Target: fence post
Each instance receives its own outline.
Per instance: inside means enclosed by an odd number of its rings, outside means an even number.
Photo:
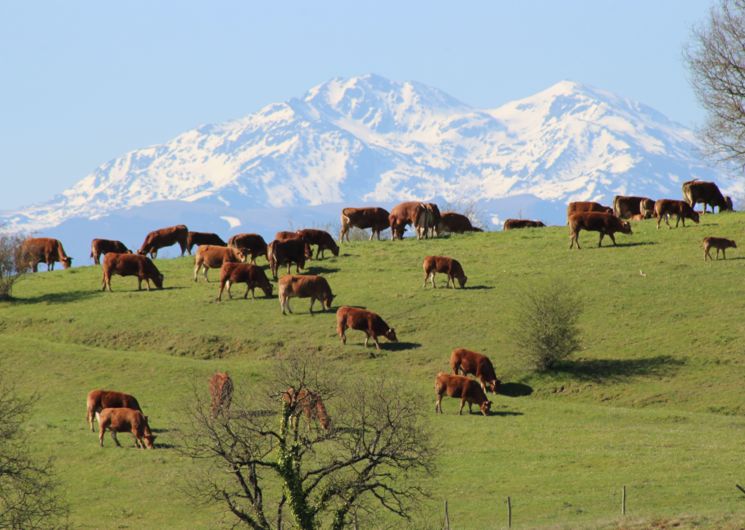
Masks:
[[[621,512],[624,517],[626,514],[626,488],[625,484],[622,488],[622,493]]]
[[[512,510],[511,499],[508,495],[507,500],[508,521],[508,528],[512,528]]]
[[[445,528],[446,530],[450,530],[450,526],[448,508],[448,503],[446,499],[445,501]]]

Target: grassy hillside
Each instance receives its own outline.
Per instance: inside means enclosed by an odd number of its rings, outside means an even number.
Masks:
[[[29,276],[16,286],[17,302],[0,304],[0,364],[23,393],[41,395],[29,425],[37,452],[56,456],[59,475],[72,508],[71,522],[81,528],[145,527],[208,528],[221,518],[220,507],[194,504],[178,488],[197,466],[175,452],[193,383],[207,391],[207,377],[217,369],[230,371],[237,386],[247,390],[260,381],[279,353],[318,352],[338,376],[383,375],[415,390],[440,448],[437,474],[431,479],[432,499],[417,510],[417,526],[435,527],[441,523],[443,500],[448,499],[455,528],[497,528],[506,522],[505,496],[513,498],[515,526],[617,526],[622,484],[628,488],[628,525],[646,525],[660,518],[678,518],[682,526],[741,527],[745,522],[745,498],[734,486],[745,481],[741,469],[745,411],[741,389],[745,374],[745,282],[745,254],[733,249],[728,260],[704,263],[700,240],[708,234],[742,240],[745,214],[705,215],[701,224],[675,230],[656,230],[653,222],[636,223],[633,236],[618,235],[619,247],[597,248],[597,234],[581,234],[582,250],[570,250],[566,227],[458,236],[429,241],[357,242],[343,245],[340,257],[311,262],[309,271],[326,275],[337,297],[333,305],[362,305],[381,314],[397,330],[400,344],[387,344],[379,356],[363,348],[363,334],[350,331],[346,348],[336,338],[333,312],[309,316],[307,300],[292,300],[294,315],[282,317],[277,298],[215,302],[217,283],[193,283],[191,259],[157,260],[167,289],[137,293],[135,278],[113,277],[113,293],[100,293],[101,269],[92,266]],[[524,293],[542,283],[559,280],[583,299],[583,351],[550,375],[533,374],[509,332]],[[433,378],[447,366],[450,351],[459,345],[489,354],[508,389],[530,391],[530,395],[496,396],[493,417],[457,416],[457,400],[444,400],[444,415],[434,415]],[[162,450],[148,452],[99,446],[84,422],[86,392],[103,386],[136,394],[159,434]],[[422,288],[421,260],[428,253],[459,258],[469,278],[466,290]]]

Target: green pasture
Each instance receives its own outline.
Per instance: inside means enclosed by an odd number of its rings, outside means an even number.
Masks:
[[[426,241],[361,241],[343,245],[339,257],[310,261],[307,272],[325,275],[337,297],[332,306],[357,305],[378,312],[398,332],[399,344],[385,342],[381,353],[363,347],[364,334],[350,330],[346,347],[337,339],[334,312],[308,314],[308,300],[291,300],[294,315],[282,316],[277,297],[242,300],[243,285],[233,287],[234,299],[216,303],[218,271],[210,271],[211,283],[192,282],[193,261],[189,258],[155,260],[165,278],[164,291],[136,291],[136,278],[112,278],[113,293],[100,292],[101,270],[96,266],[29,275],[16,284],[16,302],[0,304],[0,364],[4,377],[14,382],[21,395],[39,395],[28,425],[35,453],[55,456],[56,470],[71,508],[70,523],[78,528],[211,528],[232,523],[220,506],[199,504],[185,494],[184,485],[202,463],[189,461],[177,452],[195,386],[207,395],[207,378],[216,370],[229,370],[237,387],[246,393],[263,381],[278,357],[290,353],[320,355],[335,378],[386,377],[413,391],[439,448],[436,473],[427,483],[432,497],[416,508],[411,522],[383,518],[375,526],[441,528],[444,500],[448,501],[452,528],[506,528],[506,496],[513,500],[513,527],[645,528],[668,523],[683,527],[738,528],[745,525],[745,497],[734,485],[745,484],[745,318],[745,250],[730,249],[727,261],[704,262],[701,240],[708,235],[732,238],[745,245],[745,214],[704,215],[700,225],[656,230],[654,220],[634,224],[634,235],[617,235],[618,247],[597,248],[597,234],[581,233],[582,250],[570,250],[567,227],[463,235]],[[534,374],[510,333],[517,309],[528,291],[558,280],[582,299],[583,350],[550,374]],[[436,372],[448,369],[449,353],[456,347],[466,347],[489,355],[508,394],[494,397],[493,416],[457,415],[458,401],[445,398],[443,415],[435,415],[433,383]],[[103,450],[85,423],[85,396],[93,388],[119,389],[136,395],[157,433],[160,450],[138,451],[121,435],[124,448],[116,449],[107,436]],[[465,289],[423,288],[422,258],[429,254],[453,256],[461,262],[469,279]],[[621,487],[627,487],[627,517],[620,517]]]

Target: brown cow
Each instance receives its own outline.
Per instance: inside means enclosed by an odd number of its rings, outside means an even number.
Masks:
[[[100,447],[103,447],[103,440],[105,432],[107,429],[111,432],[111,436],[118,447],[122,447],[115,434],[119,432],[131,432],[135,441],[135,447],[144,449],[146,447],[150,449],[154,449],[154,443],[156,436],[152,434],[148,424],[148,418],[143,415],[141,411],[128,408],[105,408],[98,414],[99,424],[99,439]]]
[[[290,306],[289,299],[293,297],[304,298],[310,298],[310,313],[313,314],[313,306],[315,301],[318,300],[322,303],[322,312],[326,309],[330,309],[334,296],[326,279],[320,276],[314,275],[294,275],[286,274],[279,281],[279,299],[283,316],[286,311],[292,313]]]
[[[482,229],[474,227],[467,216],[453,212],[446,212],[441,215],[435,231],[438,236],[443,233],[462,233],[471,231],[474,232],[482,232]]]
[[[392,239],[402,239],[405,230],[408,225],[416,225],[417,221],[423,213],[425,209],[424,203],[417,201],[407,201],[396,205],[391,211],[389,218],[389,223],[392,233]]]
[[[693,209],[697,203],[704,203],[703,213],[705,214],[707,205],[711,205],[713,214],[715,207],[718,207],[720,212],[733,209],[732,198],[723,196],[717,185],[712,182],[694,180],[683,183],[682,188],[683,194],[686,201]]]
[[[339,256],[339,248],[337,244],[329,233],[323,230],[315,229],[303,229],[296,232],[300,238],[307,242],[310,245],[317,245],[316,255],[316,259],[322,259],[325,250],[330,250],[334,256]]]
[[[204,279],[209,282],[207,274],[210,268],[219,268],[226,262],[242,262],[245,257],[242,251],[239,249],[231,247],[210,245],[199,245],[195,258],[195,264],[193,280],[197,282],[197,275],[200,268],[203,268]]]
[[[337,311],[337,332],[343,344],[346,344],[346,328],[363,331],[366,334],[365,347],[368,347],[368,342],[371,337],[377,350],[381,350],[377,336],[383,336],[393,342],[397,342],[397,337],[394,329],[388,326],[386,322],[376,313],[362,309],[348,306],[342,306]]]
[[[122,276],[138,276],[138,290],[141,290],[141,283],[144,279],[147,283],[147,290],[150,291],[150,280],[152,280],[158,289],[162,289],[164,278],[150,258],[139,254],[129,254],[109,253],[105,255],[103,263],[103,271],[102,290],[108,288],[111,293],[111,275],[114,274]]]
[[[447,274],[447,281],[446,286],[449,287],[452,281],[453,288],[455,288],[455,279],[457,279],[461,288],[465,286],[467,279],[460,263],[453,258],[441,256],[426,256],[423,262],[424,278],[423,287],[426,287],[428,278],[430,279],[432,287],[436,289],[435,278],[435,272],[443,273]]]
[[[298,231],[278,231],[275,235],[275,240],[280,241],[285,241],[295,239],[302,239],[302,236],[299,235]]]
[[[437,226],[441,218],[441,214],[437,205],[433,203],[422,203],[423,209],[421,209],[414,224],[417,234],[418,239],[434,237]]]
[[[220,289],[217,301],[221,301],[223,290],[227,287],[229,297],[233,298],[230,289],[234,283],[246,283],[247,287],[243,299],[247,299],[249,290],[255,299],[254,290],[257,286],[262,289],[266,297],[271,297],[272,293],[272,286],[267,277],[263,269],[253,264],[224,262],[220,270]]]
[[[262,236],[258,234],[248,233],[241,233],[231,237],[228,242],[228,246],[236,248],[242,249],[246,256],[250,255],[250,259],[251,263],[255,263],[257,257],[260,255],[266,256],[268,248],[266,242]]]
[[[505,231],[514,229],[535,228],[545,227],[546,226],[543,222],[539,221],[530,220],[522,219],[508,219],[504,222],[503,229]]]
[[[300,413],[303,413],[307,420],[309,429],[312,420],[317,420],[323,429],[327,431],[331,430],[331,420],[319,393],[303,388],[298,391],[291,387],[282,394],[282,400],[290,409],[290,418],[296,429]]]
[[[613,204],[613,211],[616,216],[622,219],[628,219],[636,215],[642,214],[641,205],[643,201],[651,201],[651,199],[639,196],[624,196],[618,195],[614,197]]]
[[[215,233],[205,232],[198,232],[188,231],[186,247],[189,254],[191,256],[191,251],[194,246],[205,245],[228,246],[220,236]]]
[[[459,369],[465,375],[471,374],[479,379],[482,388],[486,393],[488,384],[491,393],[497,393],[501,381],[496,377],[494,368],[492,363],[488,357],[479,353],[462,348],[457,348],[451,353],[450,364],[453,374],[458,375]]]
[[[443,395],[446,394],[450,397],[460,398],[460,404],[459,415],[460,415],[466,402],[469,404],[469,413],[472,413],[472,404],[477,404],[481,412],[485,417],[489,415],[492,402],[489,401],[484,391],[478,382],[467,377],[458,375],[452,375],[441,372],[436,376],[435,383],[435,389],[437,397],[435,412],[443,413],[441,403]]]
[[[614,235],[616,231],[626,234],[632,234],[631,225],[626,221],[620,219],[611,213],[591,212],[581,213],[571,215],[569,219],[570,233],[570,250],[576,242],[578,250],[580,247],[578,237],[581,230],[600,232],[600,236],[598,246],[602,247],[602,241],[605,235],[609,235],[615,247],[616,243]]]
[[[362,229],[371,228],[370,241],[377,235],[377,239],[380,240],[380,232],[390,227],[389,217],[390,213],[385,209],[378,207],[366,207],[364,208],[343,208],[341,216],[341,227],[339,239],[340,243],[343,242],[345,236],[349,242],[349,231],[350,227],[354,227]]]
[[[681,220],[685,228],[685,218],[693,220],[697,225],[699,222],[699,215],[688,203],[684,201],[665,199],[660,199],[655,202],[655,215],[657,218],[657,229],[659,229],[663,216],[668,228],[672,228],[669,222],[669,218],[672,214],[676,216],[676,229]]]
[[[157,251],[161,248],[167,247],[178,243],[180,247],[182,257],[187,249],[188,229],[185,225],[177,225],[152,231],[146,237],[142,245],[137,253],[141,255],[150,254],[150,257],[154,259],[157,257]]]
[[[300,269],[305,268],[305,261],[312,256],[310,246],[302,239],[296,238],[282,241],[278,240],[274,240],[269,244],[267,252],[269,263],[273,278],[277,279],[277,273],[278,269],[281,265],[286,264],[288,274],[292,263],[296,263],[296,272],[300,273]]]
[[[95,415],[105,408],[128,408],[141,411],[142,410],[137,400],[134,396],[125,393],[114,391],[97,389],[93,390],[88,393],[86,402],[87,408],[87,421],[92,432],[94,432],[93,421]]]
[[[100,256],[104,255],[109,252],[120,253],[132,253],[121,241],[104,239],[93,239],[91,245],[91,252],[90,256],[96,265],[100,264]]]
[[[211,401],[211,411],[212,417],[216,417],[220,414],[228,415],[233,393],[233,384],[232,380],[227,372],[217,372],[211,376],[209,382]]]
[[[719,252],[722,251],[723,257],[726,260],[726,248],[737,248],[735,241],[730,239],[715,237],[706,237],[702,242],[706,262],[707,258],[714,260],[710,254],[710,250],[712,247],[717,249],[716,257],[717,261],[719,258]]]
[[[58,239],[50,238],[28,238],[21,243],[20,251],[23,266],[30,267],[33,272],[38,272],[38,265],[41,261],[46,264],[49,271],[54,270],[54,263],[59,261],[65,270],[70,267],[73,258],[66,255],[62,244]]]
[[[648,219],[654,217],[654,207],[655,201],[647,198],[643,198],[640,202],[640,213],[644,219]]]
[[[605,206],[597,202],[585,201],[578,201],[574,202],[569,202],[567,209],[567,220],[572,215],[577,213],[592,212],[598,212],[610,214],[614,214],[613,208]]]

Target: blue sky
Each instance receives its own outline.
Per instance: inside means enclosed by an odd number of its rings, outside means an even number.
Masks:
[[[241,117],[268,103],[302,95],[309,88],[330,78],[374,72],[396,80],[417,80],[443,90],[471,105],[489,108],[539,91],[565,78],[634,98],[691,127],[700,124],[704,116],[691,90],[680,53],[693,25],[704,21],[712,2],[701,0],[602,0],[442,2],[436,1],[317,2],[173,1],[82,2],[10,0],[0,3],[0,158],[0,211],[42,201],[72,185],[98,165],[129,150],[165,141],[196,125]]]

